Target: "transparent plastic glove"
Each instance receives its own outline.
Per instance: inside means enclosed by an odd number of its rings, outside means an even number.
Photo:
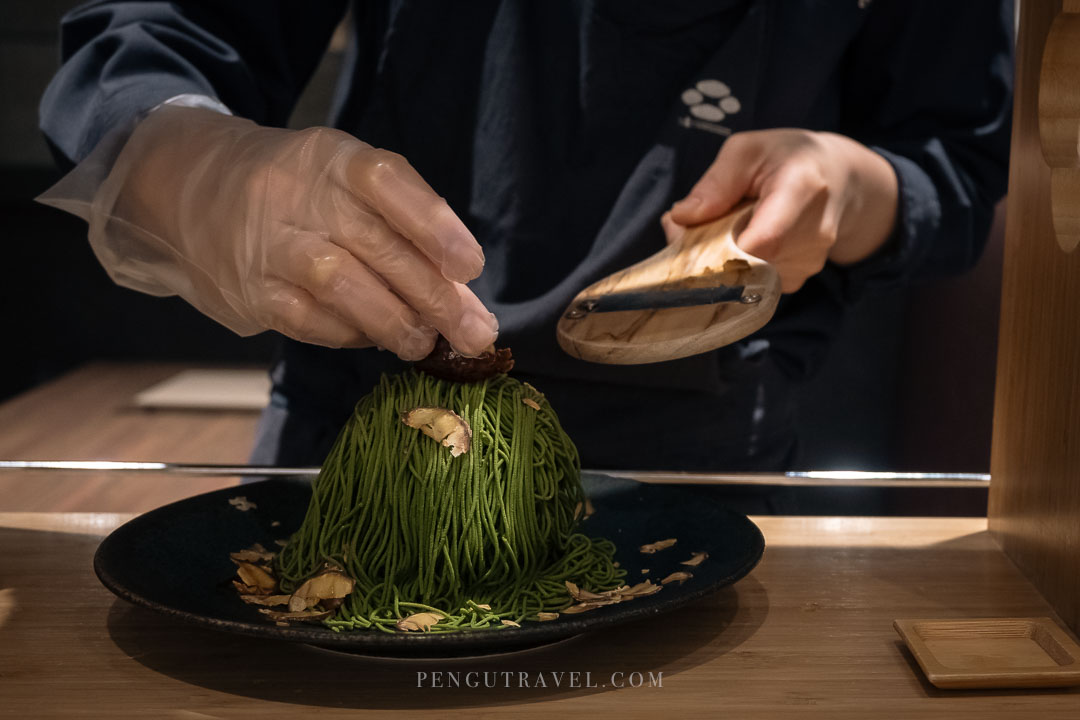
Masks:
[[[479,275],[485,262],[479,245],[455,214],[402,157],[370,146],[345,133],[326,128],[298,131],[264,128],[246,120],[201,109],[164,106],[140,121],[101,183],[101,160],[91,155],[81,176],[78,168],[38,200],[84,216],[90,223],[89,239],[99,260],[116,283],[156,295],[178,294],[207,315],[243,336],[271,328],[297,340],[333,347],[383,346],[408,361],[422,358],[432,349],[437,333],[442,333],[459,352],[475,356],[496,340],[496,319],[463,283]]]

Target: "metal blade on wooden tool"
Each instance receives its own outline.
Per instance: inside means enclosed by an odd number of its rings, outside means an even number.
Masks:
[[[596,313],[661,309],[707,305],[730,302],[753,302],[743,297],[744,287],[719,285],[708,287],[661,289],[652,288],[638,291],[631,291],[600,295],[582,300],[575,304],[568,313]]]

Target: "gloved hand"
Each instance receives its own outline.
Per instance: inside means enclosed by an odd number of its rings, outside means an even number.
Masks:
[[[852,139],[837,134],[793,129],[777,129],[736,133],[726,140],[713,164],[685,198],[676,203],[661,220],[670,243],[688,227],[720,217],[744,198],[759,198],[752,219],[736,241],[741,249],[772,264],[780,275],[783,293],[794,292],[829,261],[848,266],[867,258],[884,245],[895,226],[898,202],[898,182],[894,169],[884,157]]]
[[[480,246],[456,215],[401,156],[369,146],[343,132],[326,128],[294,131],[261,127],[249,121],[203,109],[163,106],[142,120],[128,139],[89,207],[90,242],[103,265],[117,283],[157,295],[179,294],[205,314],[244,336],[271,328],[298,340],[333,347],[383,346],[406,360],[419,360],[431,350],[439,332],[461,353],[475,356],[496,340],[496,319],[464,284],[479,275],[485,262]]]

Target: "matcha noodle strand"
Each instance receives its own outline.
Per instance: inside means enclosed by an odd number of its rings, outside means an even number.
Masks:
[[[399,617],[426,610],[444,617],[430,632],[449,632],[502,626],[501,619],[534,620],[537,612],[560,610],[571,604],[564,581],[597,591],[620,585],[626,573],[613,565],[614,545],[606,540],[589,538],[576,530],[578,508],[583,500],[578,453],[543,396],[532,387],[502,374],[477,383],[454,383],[413,371],[382,377],[376,389],[358,403],[313,484],[311,501],[302,525],[275,559],[282,590],[288,592],[330,563],[339,566],[355,580],[355,588],[326,625],[338,630],[365,628],[392,632]],[[454,458],[447,448],[400,421],[401,413],[418,406],[446,407],[463,417],[472,430],[471,450]]]

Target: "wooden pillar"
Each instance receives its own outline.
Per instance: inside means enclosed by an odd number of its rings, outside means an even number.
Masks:
[[[1017,80],[1010,168],[991,467],[990,528],[1001,545],[1074,631],[1080,632],[1080,253],[1073,238],[1080,209],[1080,153],[1080,0],[1046,0],[1022,0],[1017,47]]]

